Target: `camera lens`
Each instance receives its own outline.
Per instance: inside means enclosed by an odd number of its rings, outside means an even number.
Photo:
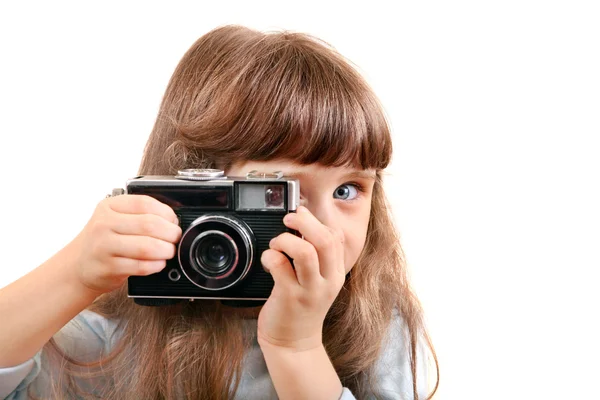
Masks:
[[[194,284],[202,289],[213,291],[220,291],[230,288],[244,280],[251,268],[255,255],[256,244],[254,234],[246,223],[232,215],[206,214],[197,218],[191,223],[183,234],[178,249],[178,258],[183,274]]]
[[[195,256],[196,266],[209,276],[218,276],[224,273],[227,269],[231,267],[231,263],[235,260],[235,249],[232,241],[228,240],[225,236],[218,234],[210,234],[200,239],[197,244],[195,251]]]
[[[225,251],[222,245],[213,243],[209,246],[207,246],[208,250],[209,251],[205,252],[205,258],[210,261],[208,262],[214,263],[212,262],[220,263],[224,261],[226,257]]]

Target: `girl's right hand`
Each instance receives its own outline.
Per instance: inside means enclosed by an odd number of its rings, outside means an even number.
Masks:
[[[182,232],[176,215],[171,207],[149,196],[141,195],[120,195],[102,200],[97,206],[93,215],[82,231],[69,246],[73,246],[71,254],[75,255],[74,263],[79,281],[86,287],[99,294],[119,288],[128,277],[134,275],[143,276],[158,272],[164,268],[167,260],[173,258]]]

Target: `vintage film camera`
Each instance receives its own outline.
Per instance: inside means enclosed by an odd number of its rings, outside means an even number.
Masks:
[[[287,228],[283,223],[283,218],[287,213],[295,212],[299,203],[300,191],[298,179],[286,179],[280,172],[268,173],[249,172],[246,177],[227,177],[222,170],[206,169],[186,169],[178,172],[177,176],[140,176],[127,180],[125,189],[114,189],[113,195],[124,194],[149,195],[172,207],[178,217],[183,232],[174,258],[167,261],[166,266],[162,271],[148,276],[129,276],[128,281],[128,296],[140,305],[154,306],[172,304],[182,300],[215,299],[234,306],[251,306],[263,304],[271,293],[274,283],[271,275],[264,271],[260,261],[261,253],[268,248],[271,239],[284,232],[299,233]]]

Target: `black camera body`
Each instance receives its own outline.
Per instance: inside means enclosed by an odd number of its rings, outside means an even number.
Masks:
[[[175,257],[167,261],[166,266],[162,271],[148,276],[129,276],[128,281],[128,296],[141,305],[160,305],[171,304],[184,300],[209,299],[226,301],[233,305],[248,306],[264,303],[271,293],[274,283],[271,275],[264,270],[260,261],[261,253],[268,248],[270,240],[284,232],[299,234],[283,225],[283,218],[287,213],[294,212],[299,204],[300,192],[298,179],[288,179],[278,172],[267,174],[252,171],[245,177],[227,177],[222,170],[198,170],[182,170],[175,176],[138,176],[127,181],[124,194],[151,196],[171,207],[178,217],[183,234],[178,244]]]

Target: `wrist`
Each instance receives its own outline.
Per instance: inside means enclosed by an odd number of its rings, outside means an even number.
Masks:
[[[268,369],[279,398],[283,400],[293,399],[336,400],[342,395],[343,386],[332,364],[322,343],[317,346],[301,350],[294,348],[277,346],[267,342],[260,345]]]
[[[258,340],[259,347],[265,356],[266,357],[271,354],[285,354],[294,355],[309,354],[325,350],[324,346],[322,342],[317,343],[307,342],[301,343],[297,343],[294,345],[279,345],[266,341]]]
[[[268,336],[263,335],[258,331],[257,341],[262,351],[273,352],[298,353],[315,350],[316,349],[324,348],[322,341],[322,336],[321,334],[310,337],[294,340],[293,341],[276,339]]]
[[[68,290],[75,295],[85,303],[91,304],[95,299],[103,293],[88,286],[81,279],[78,270],[79,266],[77,264],[79,259],[78,255],[76,239],[75,239],[55,255],[55,260],[54,265],[61,270],[60,272],[64,277],[64,281],[68,286]]]

